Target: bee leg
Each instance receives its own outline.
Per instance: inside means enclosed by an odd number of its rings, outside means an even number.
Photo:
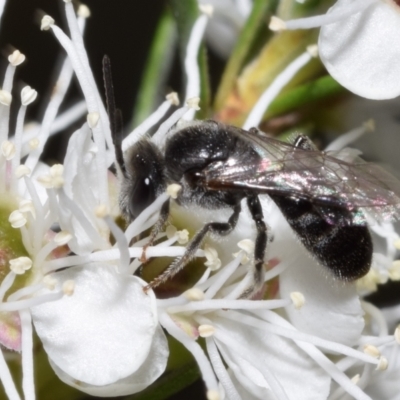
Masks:
[[[263,219],[264,218],[261,205],[257,195],[247,196],[247,203],[249,210],[256,225],[257,233],[254,254],[254,281],[253,285],[246,289],[240,296],[240,298],[249,298],[261,288],[264,282],[264,260],[268,238],[268,229]]]
[[[302,135],[301,134],[296,136],[291,140],[291,142],[294,146],[303,150],[317,150],[317,148],[315,145],[308,136]]]
[[[235,206],[233,212],[228,221],[224,223],[216,222],[209,223],[203,226],[202,230],[199,230],[189,243],[183,256],[175,259],[164,272],[157,277],[144,288],[145,291],[156,287],[167,280],[171,278],[186,266],[195,256],[196,251],[198,250],[207,234],[212,233],[223,236],[229,234],[235,227],[237,223],[241,209],[240,203]]]
[[[148,247],[152,245],[155,240],[156,237],[161,230],[164,226],[168,218],[170,211],[170,201],[168,198],[163,204],[161,208],[159,217],[156,223],[153,227],[150,236],[149,240],[145,246],[143,246],[142,254],[140,258],[140,262],[144,263],[148,260],[146,255],[146,251]]]

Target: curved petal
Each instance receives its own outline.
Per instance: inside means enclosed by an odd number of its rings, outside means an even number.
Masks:
[[[363,11],[345,18],[339,22],[325,25],[321,29],[319,37],[319,51],[321,59],[330,74],[342,85],[356,94],[371,99],[390,99],[400,95],[400,82],[398,78],[400,74],[400,8],[393,3],[378,0]],[[338,0],[329,12],[336,11],[348,7],[348,0]]]
[[[364,326],[363,313],[356,290],[355,284],[342,282],[335,279],[327,272],[325,268],[317,263],[297,239],[287,222],[274,205],[271,204],[268,221],[274,234],[274,240],[270,245],[268,256],[277,258],[287,265],[287,269],[279,277],[280,293],[282,298],[290,298],[291,292],[301,292],[305,298],[305,303],[299,311],[292,306],[286,308],[287,313],[290,321],[295,327],[303,332],[312,334],[321,338],[352,346],[358,341]]]
[[[161,327],[158,326],[154,336],[150,352],[147,358],[140,368],[133,374],[112,384],[101,386],[94,386],[82,382],[78,382],[50,361],[55,372],[60,379],[67,384],[81,391],[94,396],[106,397],[123,396],[139,392],[143,390],[151,384],[164,372],[167,362],[169,353],[167,340]]]
[[[59,300],[42,304],[31,308],[34,325],[48,355],[54,364],[74,379],[93,385],[107,385],[129,376],[139,369],[148,356],[158,322],[154,296],[152,292],[146,294],[142,291],[144,284],[139,278],[116,273],[114,265],[98,264],[72,268],[52,275],[59,281],[58,290],[66,280],[74,280],[76,289],[71,296],[65,296]]]
[[[330,388],[330,377],[295,344],[291,340],[240,324],[224,319],[223,328],[218,324],[220,329],[226,330],[226,334],[234,338],[234,340],[246,347],[246,360],[233,348],[217,341],[218,346],[225,361],[231,369],[237,379],[246,391],[250,392],[253,397],[260,399],[275,399],[276,397],[271,390],[271,385],[267,381],[269,375],[273,376],[290,400],[321,400],[328,396]],[[292,378],[301,376],[301,380]]]

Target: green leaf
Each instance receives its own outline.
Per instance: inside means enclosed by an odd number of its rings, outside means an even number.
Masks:
[[[180,57],[183,71],[185,71],[184,62],[188,41],[194,24],[199,15],[199,10],[197,0],[170,0],[170,3],[173,15],[176,21],[178,32],[178,40],[180,53]],[[206,50],[204,44],[202,44],[199,49],[198,62],[200,70],[201,89],[200,92],[200,104],[201,110],[196,115],[197,118],[205,118],[209,115],[210,101],[211,95],[208,72]]]
[[[347,92],[343,87],[330,76],[324,76],[316,80],[294,88],[280,95],[273,101],[263,119],[268,119],[272,117],[286,113],[302,106],[306,106],[337,95],[343,94]]]
[[[252,11],[241,32],[227,64],[216,96],[214,107],[216,111],[220,110],[224,105],[225,101],[235,84],[237,77],[248,58],[252,48],[256,45],[260,38],[264,43],[267,37],[265,30],[265,24],[268,14],[272,12],[276,7],[276,1],[274,0],[267,1],[263,0],[255,0]]]
[[[170,10],[166,10],[162,16],[158,24],[148,58],[145,67],[135,106],[135,111],[133,121],[133,126],[137,126],[151,114],[160,102],[160,93],[163,93],[163,88],[168,74],[172,65],[176,39],[176,28],[174,19]]]

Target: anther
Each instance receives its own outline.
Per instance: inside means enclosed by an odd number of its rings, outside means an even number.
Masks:
[[[187,300],[192,301],[199,301],[204,300],[204,297],[205,295],[203,291],[197,288],[191,288],[184,292],[183,295]]]
[[[376,370],[383,371],[387,369],[388,367],[388,360],[383,356],[382,355],[379,359],[379,362],[376,368]]]
[[[29,86],[26,86],[22,89],[21,94],[21,102],[23,106],[26,106],[32,103],[37,97],[37,91],[33,89]]]
[[[80,4],[77,11],[77,15],[81,18],[83,18],[85,19],[90,17],[91,16],[91,12],[88,6],[84,4]]]
[[[30,168],[22,164],[18,166],[15,171],[15,176],[19,179],[24,176],[30,175],[31,173],[31,172]]]
[[[54,25],[55,21],[53,18],[48,15],[46,15],[42,18],[41,23],[41,27],[39,28],[43,31],[49,30],[52,25]]]
[[[15,50],[12,54],[8,56],[8,60],[11,65],[13,66],[17,66],[21,64],[25,61],[26,58],[24,54],[22,54],[19,50]]]
[[[398,345],[399,344],[400,346],[400,325],[398,325],[395,330],[394,335],[394,337]]]
[[[95,213],[96,217],[100,218],[104,218],[109,215],[109,208],[104,204],[100,204],[102,205],[98,205],[95,209]]]
[[[166,192],[172,199],[176,199],[178,196],[178,194],[182,187],[178,184],[171,184],[167,186]]]
[[[205,245],[204,252],[204,254],[207,260],[204,264],[206,266],[212,271],[218,270],[221,266],[221,261],[218,256],[218,253],[216,249],[207,245]]]
[[[10,92],[4,90],[0,90],[0,103],[6,106],[10,106],[10,105],[12,101],[12,96]]]
[[[38,148],[38,147],[40,143],[40,142],[38,138],[34,138],[29,141],[29,146],[31,150],[33,150],[37,148]]]
[[[210,4],[199,4],[199,9],[201,12],[209,17],[212,17],[214,11],[214,7]]]
[[[88,126],[92,129],[94,129],[97,125],[100,118],[100,117],[99,113],[95,112],[92,112],[87,114],[87,120]]]
[[[194,98],[189,98],[186,102],[187,106],[197,111],[197,110],[201,110],[200,109],[199,105],[200,99],[199,97],[192,97]]]
[[[73,237],[68,231],[61,231],[57,233],[54,238],[54,241],[58,246],[62,246],[68,243]]]
[[[215,390],[208,390],[206,395],[207,399],[208,400],[220,400],[221,398],[219,392]]]
[[[182,245],[188,243],[189,239],[189,231],[185,229],[181,230],[176,232],[177,238],[177,242]]]
[[[8,220],[13,228],[19,228],[23,226],[27,223],[27,219],[25,217],[19,210],[14,210],[10,215]]]
[[[10,269],[16,274],[21,275],[23,274],[32,267],[32,261],[30,258],[26,257],[19,257],[15,259],[12,259],[9,261],[10,265]]]
[[[301,309],[304,305],[305,303],[305,299],[304,295],[300,292],[291,292],[290,295],[290,297],[292,301],[294,306],[297,310]]]
[[[72,280],[68,280],[64,282],[62,286],[62,289],[65,295],[70,296],[74,293],[75,286],[75,282]]]
[[[179,106],[179,98],[177,93],[176,92],[172,92],[166,95],[166,100],[168,100],[172,105]]]
[[[381,355],[380,351],[379,350],[376,346],[372,345],[365,345],[363,350],[365,354],[369,355],[375,358],[379,358]]]
[[[204,324],[198,327],[199,336],[204,338],[208,337],[213,336],[215,332],[215,328],[212,325]]]
[[[8,141],[4,141],[1,145],[1,151],[6,160],[10,160],[14,157],[16,153],[16,149],[14,144],[12,142]]]

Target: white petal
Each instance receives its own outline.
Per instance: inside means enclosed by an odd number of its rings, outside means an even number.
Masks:
[[[130,375],[140,368],[149,353],[153,338],[157,325],[157,318],[154,294],[145,294],[142,289],[145,283],[136,277],[119,274],[115,271],[115,266],[103,264],[92,264],[88,266],[72,268],[52,275],[59,281],[58,289],[65,280],[74,280],[76,289],[71,296],[65,296],[60,300],[33,307],[31,311],[36,330],[50,359],[56,365],[74,379],[93,385],[105,385],[113,383]]]
[[[400,7],[381,0],[378,1],[363,11],[337,22],[322,27],[319,36],[319,52],[321,59],[328,71],[338,82],[351,91],[361,96],[372,99],[389,99],[400,95],[400,82],[398,78],[400,74]],[[348,8],[348,0],[338,0],[329,11]]]
[[[133,374],[112,384],[101,386],[95,386],[80,382],[78,382],[51,362],[52,367],[57,375],[62,381],[79,390],[94,396],[106,397],[123,396],[139,392],[143,390],[152,383],[164,372],[169,355],[167,340],[163,331],[159,325],[154,336],[150,352],[147,358],[140,368]]]
[[[294,233],[284,218],[276,208],[271,205],[268,215],[272,216],[267,220],[274,234],[274,241],[269,245],[268,257],[276,257],[288,264],[288,268],[280,275],[280,297],[289,299],[292,292],[301,292],[306,300],[304,306],[298,310],[293,305],[286,308],[290,322],[299,330],[322,338],[351,346],[357,342],[364,326],[363,313],[354,284],[335,280],[326,269],[315,261],[301,243],[295,237]]]
[[[271,400],[276,398],[270,389],[266,380],[268,375],[267,370],[273,375],[283,389],[290,400],[319,400],[327,397],[330,389],[330,379],[324,371],[290,340],[271,334],[260,329],[255,329],[227,320],[223,320],[223,329],[227,331],[226,335],[233,336],[238,343],[246,346],[248,359],[253,361],[249,362],[235,352],[235,348],[228,348],[226,344],[217,343],[225,361],[232,370],[237,379],[255,398]]]

